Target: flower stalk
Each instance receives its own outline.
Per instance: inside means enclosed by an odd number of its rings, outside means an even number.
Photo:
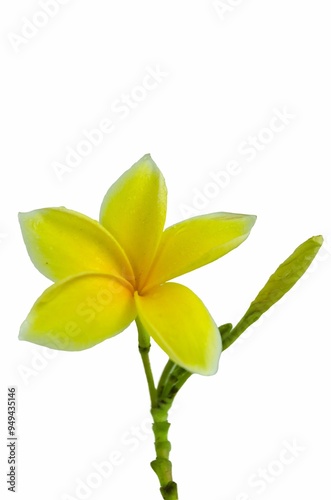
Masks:
[[[168,421],[168,412],[172,404],[172,400],[171,403],[167,404],[158,403],[158,407],[150,409],[153,419],[153,430],[155,438],[155,443],[156,459],[151,462],[151,467],[159,478],[161,494],[164,500],[178,500],[177,484],[173,481],[172,472],[172,464],[169,458],[171,448],[171,444],[168,438],[168,432],[171,424]]]
[[[151,462],[151,467],[159,479],[161,496],[165,500],[178,500],[177,484],[173,481],[172,472],[172,464],[169,458],[171,446],[168,436],[170,425],[168,421],[168,413],[172,405],[174,398],[178,391],[172,391],[172,386],[180,380],[175,376],[170,383],[171,373],[178,367],[170,360],[169,360],[160,379],[158,388],[155,387],[154,379],[149,358],[150,344],[150,338],[139,320],[136,321],[138,332],[138,347],[142,360],[150,395],[151,405],[151,413],[153,420],[153,430],[155,442],[156,459]]]
[[[149,357],[149,353],[151,345],[149,336],[142,326],[140,321],[136,318],[136,323],[138,331],[138,348],[140,353],[144,368],[148,385],[151,403],[151,406],[154,407],[157,403],[157,394],[152,371]]]

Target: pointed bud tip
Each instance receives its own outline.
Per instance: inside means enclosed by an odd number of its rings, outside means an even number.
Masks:
[[[143,166],[151,169],[152,170],[156,169],[159,170],[156,164],[149,153],[147,153],[137,161],[134,165],[135,166]]]
[[[19,221],[21,221],[25,219],[29,213],[30,212],[18,212],[18,217]]]
[[[320,246],[322,246],[322,245],[324,241],[324,239],[322,235],[317,235],[319,236],[315,236],[310,239],[312,240]]]
[[[18,338],[21,342],[22,340],[25,341],[26,339],[26,320],[21,324],[18,337]]]
[[[249,216],[251,221],[251,226],[252,226],[256,223],[257,217],[256,215],[251,215]]]

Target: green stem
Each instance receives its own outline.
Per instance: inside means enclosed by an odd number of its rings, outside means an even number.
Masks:
[[[158,476],[160,484],[160,491],[164,500],[178,500],[177,484],[173,481],[172,474],[172,464],[169,458],[171,448],[171,444],[168,438],[168,432],[171,424],[168,421],[168,412],[171,406],[172,402],[171,400],[168,404],[159,404],[157,408],[152,408],[151,412],[153,419],[153,429],[155,440],[156,459],[151,462],[151,467]]]
[[[180,389],[184,384],[190,377],[192,373],[179,366],[174,364],[173,368],[168,377],[166,381],[161,387],[160,383],[157,390],[158,392],[158,398],[162,401],[166,400],[170,398],[173,400],[176,395]]]
[[[142,360],[145,372],[149,390],[151,405],[153,408],[157,403],[157,394],[150,362],[149,355],[150,347],[151,347],[149,335],[146,333],[139,320],[137,318],[136,322],[138,331],[138,346],[139,350]]]
[[[145,372],[149,390],[151,403],[151,413],[153,420],[153,429],[155,440],[156,459],[151,462],[151,466],[158,477],[160,484],[160,491],[164,500],[178,500],[177,485],[173,480],[172,475],[172,464],[169,458],[171,447],[170,441],[168,439],[168,433],[170,425],[168,421],[168,412],[173,402],[173,397],[160,401],[158,395],[155,385],[149,357],[150,345],[150,337],[144,329],[139,320],[136,320],[138,331],[138,338],[139,350],[142,360]],[[166,382],[168,376],[175,365],[170,360],[166,366],[164,377],[164,382]]]
[[[158,385],[157,390],[159,396],[162,393],[165,386],[167,382],[172,371],[176,365],[175,364],[171,359],[169,359],[161,375]]]

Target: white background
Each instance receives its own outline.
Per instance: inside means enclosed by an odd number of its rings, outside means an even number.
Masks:
[[[49,18],[36,0],[1,2],[1,179],[0,192],[1,336],[1,498],[14,498],[6,490],[6,389],[9,384],[18,387],[18,500],[76,500],[85,496],[76,490],[79,481],[96,480],[94,463],[108,462],[115,451],[121,452],[121,463],[96,487],[86,491],[85,498],[96,500],[136,498],[146,500],[159,498],[157,479],[148,464],[154,458],[153,441],[148,428],[148,403],[147,388],[136,347],[137,339],[134,325],[117,337],[79,354],[51,351],[17,340],[19,327],[36,298],[50,283],[31,265],[18,228],[17,213],[47,206],[65,206],[97,218],[103,195],[120,174],[149,151],[166,178],[169,192],[168,225],[196,213],[223,211],[258,214],[257,223],[248,240],[238,249],[217,262],[176,280],[191,287],[203,300],[218,323],[237,322],[268,277],[298,244],[314,234],[323,234],[327,243],[309,274],[241,341],[223,354],[218,374],[212,378],[193,376],[179,396],[171,420],[172,457],[181,500],[256,500],[330,498],[330,471],[330,281],[331,259],[330,201],[330,9],[328,1],[276,0],[228,0],[226,13],[211,0],[94,2],[83,0],[63,1]],[[69,172],[56,176],[55,162],[65,164],[66,153],[85,139],[84,131],[94,129],[106,118],[113,121],[113,129]],[[163,74],[152,90],[139,88],[150,69]],[[158,373],[167,358],[154,344],[152,361]],[[246,141],[258,136],[260,152],[248,154]],[[271,119],[284,109],[291,117],[286,125]],[[226,179],[222,188],[210,185],[212,173]],[[221,174],[232,160],[237,162],[236,174]],[[130,96],[132,107],[118,108],[126,93]],[[267,469],[267,478],[255,484],[261,468]],[[300,451],[291,453],[283,450],[294,442]],[[283,130],[270,133],[270,121]]]

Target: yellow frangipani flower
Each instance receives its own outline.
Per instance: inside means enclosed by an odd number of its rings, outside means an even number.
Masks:
[[[164,229],[166,213],[167,191],[163,175],[149,155],[145,155],[116,181],[109,189],[101,206],[100,223],[74,211],[62,207],[41,209],[19,215],[23,237],[31,260],[40,272],[55,282],[36,301],[20,330],[20,339],[51,348],[70,351],[87,349],[123,331],[136,319],[146,331],[174,362],[192,372],[210,376],[217,371],[222,345],[218,328],[202,301],[188,288],[179,284],[165,282],[216,260],[242,243],[247,237],[256,220],[256,216],[227,213],[217,213],[194,217]]]

